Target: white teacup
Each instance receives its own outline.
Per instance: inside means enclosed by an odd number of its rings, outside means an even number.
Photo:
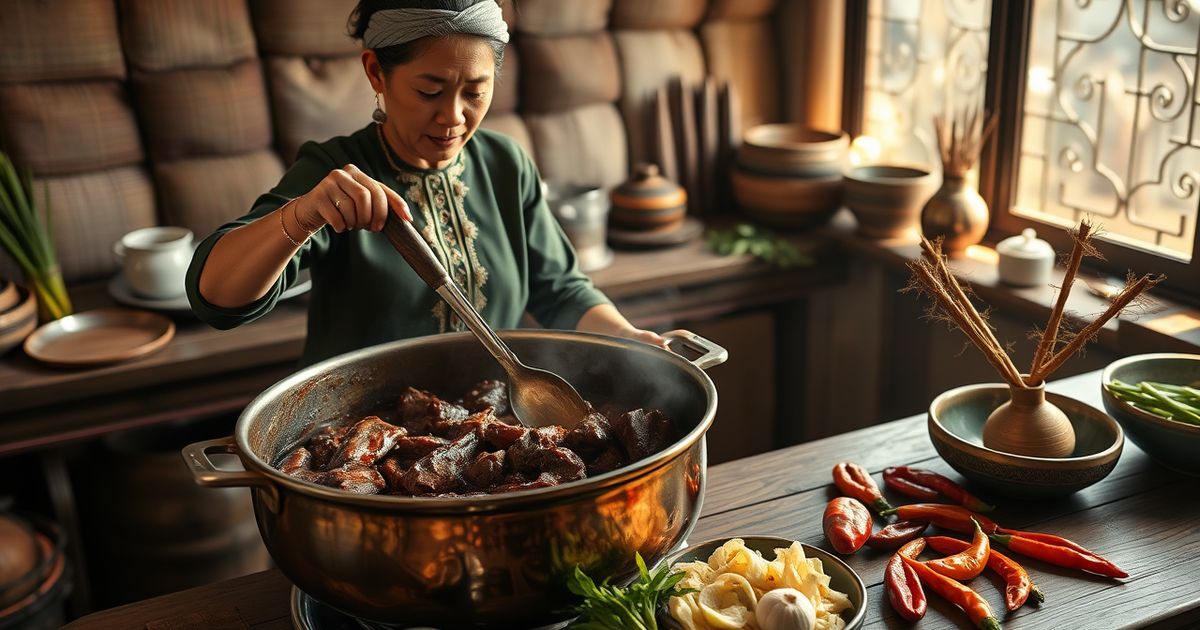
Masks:
[[[181,227],[148,227],[130,232],[114,245],[114,252],[123,262],[124,273],[132,291],[143,297],[153,299],[168,299],[177,297],[185,293],[185,276],[194,251],[192,231]]]

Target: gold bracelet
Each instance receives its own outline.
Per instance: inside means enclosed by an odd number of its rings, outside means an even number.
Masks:
[[[298,248],[303,246],[303,242],[299,242],[291,236],[286,227],[284,220],[284,212],[287,206],[291,205],[298,198],[294,198],[279,208],[278,213],[279,213],[281,230],[289,242],[291,242],[294,246]],[[305,238],[307,241],[308,236],[312,236],[310,232]]]

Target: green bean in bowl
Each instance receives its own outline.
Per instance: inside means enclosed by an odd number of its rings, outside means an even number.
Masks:
[[[1114,361],[1103,370],[1101,377],[1101,394],[1105,410],[1122,426],[1128,439],[1154,459],[1168,468],[1191,475],[1200,475],[1200,386],[1200,354],[1157,353],[1131,356]]]
[[[1130,384],[1117,380],[1105,384],[1106,389],[1115,397],[1141,410],[1168,419],[1200,425],[1200,390],[1192,386],[1146,381]]]

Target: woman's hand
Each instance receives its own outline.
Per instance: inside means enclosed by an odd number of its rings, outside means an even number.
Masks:
[[[576,326],[576,330],[584,332],[590,332],[631,339],[669,350],[668,343],[666,339],[654,332],[640,329],[634,326],[611,304],[600,304],[586,311]]]
[[[407,205],[398,193],[367,175],[351,163],[341,168],[333,170],[310,191],[293,202],[295,220],[301,229],[309,233],[315,232],[325,225],[329,225],[338,233],[356,229],[366,229],[377,232],[381,230],[387,218],[390,205],[402,219],[411,221],[412,217]]]
[[[668,350],[670,350],[667,339],[656,333],[651,331],[631,327],[621,332],[619,336],[649,344]]]

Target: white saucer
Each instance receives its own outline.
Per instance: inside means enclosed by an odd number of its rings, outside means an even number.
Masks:
[[[108,287],[108,291],[111,297],[116,301],[123,304],[151,310],[179,313],[191,313],[192,309],[186,295],[182,294],[178,297],[166,299],[155,299],[143,297],[134,293],[123,273],[119,273],[110,280]],[[308,270],[301,270],[298,275],[296,283],[281,294],[279,300],[285,300],[307,292],[311,289],[312,283]]]

